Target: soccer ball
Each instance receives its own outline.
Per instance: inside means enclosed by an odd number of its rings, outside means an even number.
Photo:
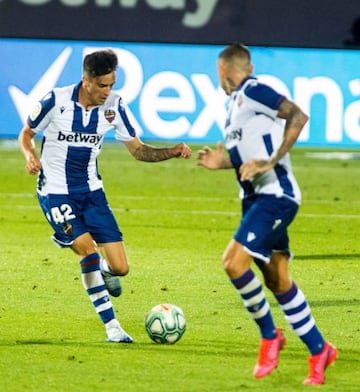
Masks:
[[[152,308],[146,316],[145,321],[145,327],[149,336],[155,343],[166,344],[173,344],[180,340],[184,333],[186,328],[186,320],[182,309],[172,304],[159,304]]]

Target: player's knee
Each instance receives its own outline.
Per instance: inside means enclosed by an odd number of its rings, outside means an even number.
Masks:
[[[225,251],[222,258],[223,263],[223,267],[225,271],[230,278],[237,278],[247,271],[250,267],[252,261],[252,257],[243,251],[242,247],[234,247],[229,246]]]
[[[116,265],[118,266],[112,267],[113,274],[120,276],[124,276],[128,274],[130,269],[129,270],[129,266],[126,262],[126,264]]]
[[[225,252],[222,259],[223,265],[223,267],[228,276],[231,277],[239,275],[238,271],[239,267],[238,264],[235,259],[231,257],[226,253]]]
[[[268,289],[272,292],[274,293],[278,292],[279,288],[279,282],[277,280],[273,279],[271,279],[267,278],[266,280],[265,278],[265,284]]]
[[[272,293],[277,294],[282,293],[288,290],[291,284],[290,280],[286,279],[285,280],[281,279],[273,278],[265,278],[265,284],[266,286]]]

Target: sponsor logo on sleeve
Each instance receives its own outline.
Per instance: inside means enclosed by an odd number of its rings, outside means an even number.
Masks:
[[[42,107],[40,102],[37,102],[34,107],[30,114],[30,117],[31,121],[35,121],[39,115],[41,111],[41,109]]]

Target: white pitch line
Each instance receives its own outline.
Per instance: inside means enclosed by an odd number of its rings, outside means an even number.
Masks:
[[[180,196],[155,196],[151,195],[147,196],[139,195],[120,195],[116,196],[107,197],[111,200],[118,200],[116,199],[125,200],[160,200],[183,201],[212,201],[227,202],[231,201],[241,203],[240,199],[236,197],[232,198],[224,197],[218,197],[196,196],[186,196],[188,197]],[[301,204],[302,206],[308,204],[340,204],[342,203],[355,205],[360,204],[360,200],[324,200],[304,199]],[[35,198],[37,197],[36,193],[0,193],[0,197],[7,198]]]
[[[360,219],[360,214],[358,215],[337,214],[322,214],[304,213],[299,213],[298,216],[298,218],[304,217],[307,218],[321,218],[328,219],[326,218],[333,219]]]
[[[233,198],[221,197],[192,196],[185,197],[183,196],[161,196],[155,195],[157,196],[151,195],[147,196],[139,195],[117,195],[109,197],[109,199],[114,200],[118,199],[123,200],[161,200],[184,201],[202,200],[207,201],[220,201],[222,202],[227,201],[231,201],[240,202],[240,199],[236,197]],[[36,193],[0,193],[0,197],[7,198],[32,198],[37,197]]]
[[[206,210],[184,210],[162,209],[142,209],[114,207],[111,210],[124,213],[146,214],[157,213],[168,213],[182,215],[212,215],[235,216],[239,216],[240,218],[241,211],[228,211]],[[329,219],[353,219],[355,220],[360,219],[360,215],[334,214],[325,214],[303,213],[299,213],[297,218],[313,218],[320,219],[318,218]],[[39,209],[40,211],[40,207],[36,205],[31,206],[21,205],[17,205],[15,206],[11,206],[11,208],[24,209],[28,209],[30,210]]]
[[[17,198],[23,197],[25,198],[30,197],[36,197],[36,193],[0,193],[0,197],[8,198],[12,198],[19,197]]]

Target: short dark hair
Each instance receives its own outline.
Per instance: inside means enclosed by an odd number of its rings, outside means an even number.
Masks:
[[[105,75],[110,73],[116,70],[118,64],[118,60],[116,55],[114,51],[110,49],[106,50],[102,50],[94,52],[85,56],[83,63],[83,72],[90,77],[95,77]]]
[[[234,60],[239,58],[246,59],[250,62],[251,62],[251,55],[249,49],[243,44],[239,42],[237,42],[229,45],[223,50],[220,52],[219,57],[220,58],[227,62],[230,62]]]

